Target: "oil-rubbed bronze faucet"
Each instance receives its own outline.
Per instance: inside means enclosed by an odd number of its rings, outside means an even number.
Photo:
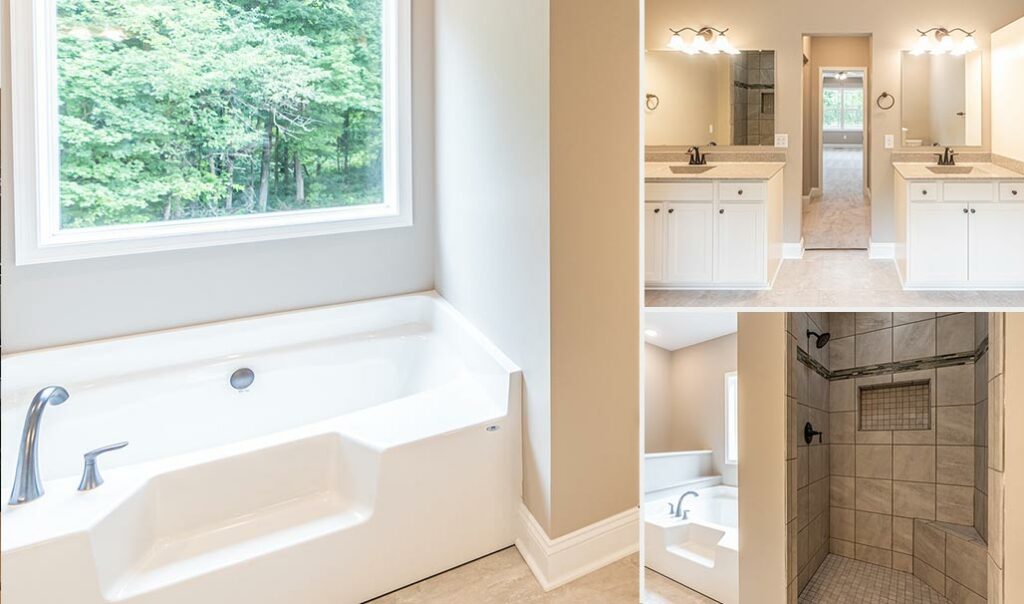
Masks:
[[[958,155],[949,147],[945,147],[943,153],[939,154],[935,154],[938,158],[938,165],[943,166],[955,166],[955,155]]]
[[[706,165],[707,163],[706,155],[702,153],[699,146],[691,146],[687,152],[690,154],[689,165]],[[709,142],[709,146],[715,146],[718,144],[713,141]]]

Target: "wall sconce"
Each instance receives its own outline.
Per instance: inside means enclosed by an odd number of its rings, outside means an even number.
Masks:
[[[949,54],[959,56],[967,54],[977,49],[976,41],[973,36],[974,31],[968,31],[962,28],[949,29],[938,27],[925,30],[917,30],[920,38],[909,53],[916,56],[927,53],[934,55]],[[953,31],[965,34],[964,39],[957,43],[952,36]]]
[[[726,35],[728,28],[721,30],[705,26],[698,29],[687,27],[677,30],[669,29],[673,33],[667,46],[671,49],[693,55],[701,53],[708,54],[716,54],[723,53],[733,55],[740,54],[740,51],[733,46]],[[694,32],[693,40],[688,43],[684,41],[681,33],[686,31]]]

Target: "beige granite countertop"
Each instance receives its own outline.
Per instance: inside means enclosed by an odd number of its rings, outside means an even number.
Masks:
[[[907,162],[894,162],[892,165],[898,174],[907,180],[980,180],[1003,179],[1023,179],[1024,175],[991,163],[958,163],[957,166],[974,168],[970,173],[953,173],[937,174],[928,169],[928,167],[937,165],[933,163]]]
[[[667,182],[685,182],[697,180],[768,180],[784,168],[786,162],[709,162],[710,169],[704,172],[695,174],[676,174],[671,171],[670,166],[686,165],[686,162],[645,162],[645,181],[650,183]]]

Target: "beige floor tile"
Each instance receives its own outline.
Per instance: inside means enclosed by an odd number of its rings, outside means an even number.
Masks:
[[[582,602],[601,604],[634,604],[638,601],[639,587],[638,555],[627,557],[550,592],[544,592],[515,547],[510,547],[373,600],[369,604],[425,604],[434,603],[457,604],[483,604],[517,602],[563,604]]]
[[[686,587],[650,569],[645,569],[645,592],[642,600],[643,604],[718,604],[716,601]]]

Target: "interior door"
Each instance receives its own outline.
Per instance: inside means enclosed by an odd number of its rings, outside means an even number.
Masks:
[[[972,282],[998,284],[1024,283],[1024,203],[993,203],[971,203],[969,207],[969,277]]]
[[[714,277],[713,267],[714,205],[712,201],[706,202],[671,202],[666,204],[666,236],[665,245],[666,270],[665,281],[677,284],[711,284]]]
[[[664,279],[664,264],[665,250],[664,246],[665,236],[665,203],[645,203],[645,283],[661,283]]]
[[[753,285],[766,283],[765,236],[765,215],[763,203],[720,203],[716,214],[716,248],[718,261],[716,282],[723,284]]]
[[[910,282],[928,284],[965,282],[968,278],[968,223],[969,209],[966,203],[911,202],[908,250],[908,272]]]

